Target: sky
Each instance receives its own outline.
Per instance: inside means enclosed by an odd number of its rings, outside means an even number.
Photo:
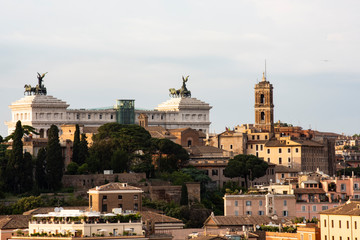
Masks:
[[[159,104],[169,99],[169,88],[181,88],[183,75],[190,76],[187,85],[193,96],[212,105],[210,116],[211,124],[210,131],[220,133],[227,127],[254,122],[254,85],[261,80],[266,58],[267,79],[274,86],[274,120],[317,130],[353,135],[360,132],[360,115],[358,98],[360,86],[360,71],[358,57],[360,53],[360,1],[316,0],[226,0],[222,1],[204,0],[134,0],[130,1],[112,0],[101,1],[87,0],[15,0],[2,0],[0,4],[0,97],[0,135],[7,136],[7,128],[4,122],[11,120],[10,104],[23,97],[25,84],[37,85],[37,73],[49,72],[43,80],[49,94],[70,103],[70,108],[91,108],[111,106],[115,104],[116,99],[135,99],[136,108],[153,109]]]

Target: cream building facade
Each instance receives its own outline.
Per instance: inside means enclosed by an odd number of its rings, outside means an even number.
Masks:
[[[11,110],[11,120],[4,123],[8,126],[8,134],[11,134],[15,129],[16,123],[19,119],[23,125],[28,125],[33,126],[40,135],[32,136],[35,138],[47,138],[47,132],[51,125],[56,125],[60,129],[62,125],[73,125],[78,124],[87,127],[92,127],[96,128],[106,123],[115,122],[119,122],[119,103],[122,100],[117,100],[116,104],[112,107],[93,109],[69,109],[69,104],[64,101],[49,95],[28,95],[12,103],[9,107]],[[161,126],[167,129],[186,128],[188,127],[194,129],[199,130],[205,133],[209,133],[210,121],[210,105],[195,98],[182,97],[172,98],[161,104],[153,110],[135,110],[135,124],[139,122],[138,117],[142,114],[148,115],[148,126]]]
[[[330,209],[320,212],[321,240],[360,240],[360,202],[354,201],[348,201],[347,203],[335,208]]]

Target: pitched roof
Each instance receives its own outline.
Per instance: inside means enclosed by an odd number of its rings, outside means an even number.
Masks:
[[[181,220],[158,213],[150,211],[141,211],[142,220],[145,221],[149,220],[154,222],[157,223],[183,223]]]
[[[31,217],[32,216],[26,215],[2,215],[4,216],[0,216],[0,228],[1,230],[8,229],[24,229],[28,228],[29,221]]]
[[[301,171],[300,169],[292,168],[287,167],[282,165],[276,165],[274,169],[275,172],[278,173],[296,173]]]
[[[230,226],[249,225],[260,225],[269,223],[271,220],[269,217],[265,216],[211,216],[216,225],[221,226]]]
[[[198,155],[211,154],[216,153],[221,154],[227,151],[211,146],[192,146],[187,150],[192,154],[198,156]]]
[[[322,211],[320,214],[337,215],[345,215],[360,216],[360,201],[356,201],[352,200],[350,201],[349,201],[344,204],[337,207]]]
[[[96,188],[89,189],[89,191],[105,191],[122,190],[141,190],[141,188],[139,188],[132,186],[131,186],[126,183],[113,182],[100,186],[94,187]]]
[[[307,188],[296,188],[298,189],[294,189],[294,193],[297,194],[325,194],[326,192],[321,188],[313,188],[315,189]]]

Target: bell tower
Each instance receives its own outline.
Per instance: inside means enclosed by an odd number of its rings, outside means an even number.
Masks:
[[[269,132],[274,133],[274,118],[273,91],[273,87],[268,80],[267,82],[266,78],[265,73],[263,73],[262,81],[255,85],[255,127],[265,132]]]

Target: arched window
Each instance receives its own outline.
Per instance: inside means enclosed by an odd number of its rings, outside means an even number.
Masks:
[[[265,99],[264,94],[261,94],[260,97],[260,103],[263,104],[265,103]]]
[[[265,113],[263,112],[261,112],[261,116],[260,117],[261,121],[265,121]]]
[[[40,138],[44,138],[44,129],[40,129],[39,134]]]
[[[49,133],[49,129],[47,129],[46,133],[46,137],[48,137]]]
[[[188,140],[187,146],[190,147],[191,147],[192,144],[192,140]]]

